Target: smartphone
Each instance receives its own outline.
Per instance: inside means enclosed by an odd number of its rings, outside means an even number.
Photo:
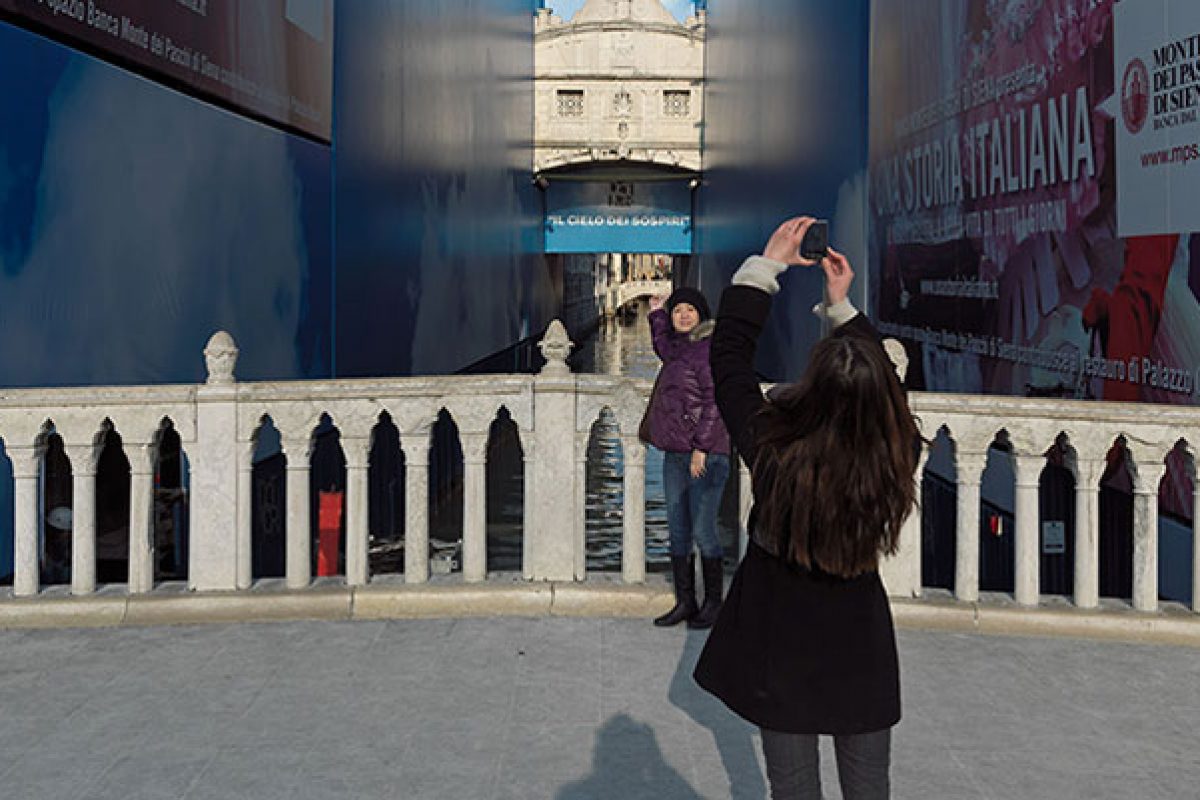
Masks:
[[[828,254],[828,220],[816,220],[809,227],[799,247],[799,253],[802,258],[809,259],[820,259]]]

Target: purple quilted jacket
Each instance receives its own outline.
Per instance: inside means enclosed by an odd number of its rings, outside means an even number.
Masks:
[[[689,334],[680,334],[674,331],[666,311],[659,309],[650,313],[649,318],[655,351],[663,362],[659,382],[659,389],[650,411],[651,442],[663,451],[686,452],[698,450],[708,453],[730,454],[729,436],[717,409],[709,360],[711,334],[715,324],[711,321],[702,322]]]

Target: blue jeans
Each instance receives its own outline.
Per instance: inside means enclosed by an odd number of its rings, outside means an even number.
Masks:
[[[699,548],[703,558],[721,558],[722,551],[717,531],[717,517],[724,486],[730,471],[729,455],[707,453],[705,474],[696,480],[690,474],[691,453],[665,452],[663,464],[663,477],[671,557],[686,557],[692,552],[693,540]]]

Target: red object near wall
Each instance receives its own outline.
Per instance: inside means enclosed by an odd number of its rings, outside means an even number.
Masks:
[[[1127,238],[1124,269],[1117,285],[1111,294],[1102,288],[1095,288],[1083,312],[1084,327],[1099,331],[1106,358],[1132,364],[1149,355],[1160,322],[1166,286],[1180,237],[1176,235],[1135,237]],[[1136,401],[1140,399],[1140,380],[1117,380],[1104,380],[1103,399],[1109,401]]]
[[[330,576],[338,574],[338,555],[340,542],[344,492],[338,491],[320,491],[319,495],[318,516],[319,541],[318,546],[317,576]]]

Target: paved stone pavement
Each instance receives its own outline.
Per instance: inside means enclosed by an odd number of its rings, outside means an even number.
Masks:
[[[272,798],[634,799],[760,798],[766,795],[756,733],[692,683],[690,676],[704,633],[655,629],[644,620],[506,619],[327,622],[84,630],[0,631],[0,797],[27,800],[86,798],[225,800]],[[894,737],[893,797],[899,800],[1104,800],[1176,800],[1200,797],[1200,652],[1183,648],[905,631],[900,636],[906,714]],[[823,744],[826,797],[839,799],[829,742]]]

